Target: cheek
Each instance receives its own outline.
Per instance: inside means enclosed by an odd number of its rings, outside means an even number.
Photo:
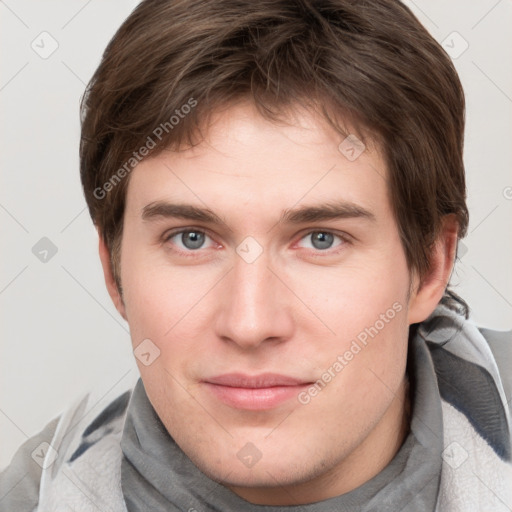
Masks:
[[[192,271],[186,267],[172,266],[166,263],[161,257],[156,258],[150,253],[133,251],[122,255],[121,272],[126,310],[133,338],[144,336],[157,339],[162,339],[168,336],[177,324],[191,316],[197,315],[198,309],[194,307],[205,295],[211,286],[210,282],[215,277],[210,269],[195,267]],[[127,236],[126,246],[130,245],[130,240]]]
[[[300,397],[301,403],[308,404],[312,418],[325,415],[325,411],[329,411],[330,421],[348,430],[355,428],[368,429],[385,412],[398,390],[405,371],[407,348],[408,332],[406,308],[397,302],[383,310],[383,317],[370,313],[361,313],[358,318],[347,314],[345,324],[338,323],[339,332],[333,342],[317,341],[316,358],[318,371],[316,383]]]
[[[354,337],[362,330],[375,324],[385,314],[384,322],[389,319],[393,320],[399,311],[407,309],[407,294],[409,286],[409,274],[405,258],[402,254],[397,254],[393,260],[385,255],[372,255],[356,263],[330,268],[311,266],[302,272],[295,269],[288,271],[285,279],[300,299],[317,317],[310,315],[311,321],[322,327],[319,320],[331,331],[332,338],[348,339]]]
[[[318,406],[324,400],[345,401],[353,404],[355,410],[361,410],[361,400],[366,400],[368,407],[373,407],[399,385],[405,367],[408,335],[407,312],[407,295],[409,284],[409,274],[404,256],[397,255],[393,263],[390,258],[374,258],[366,264],[348,266],[330,273],[328,279],[322,279],[325,269],[320,269],[317,275],[302,276],[294,288],[303,290],[303,299],[316,314],[318,318],[312,316],[306,328],[314,340],[315,352],[305,345],[301,346],[315,363],[320,388],[329,387],[330,391],[321,394],[324,399],[318,401]]]

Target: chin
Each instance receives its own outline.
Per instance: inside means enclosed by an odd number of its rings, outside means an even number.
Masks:
[[[309,481],[322,472],[328,470],[333,461],[315,461],[308,456],[299,457],[297,453],[293,458],[283,457],[275,454],[270,457],[264,456],[250,467],[246,467],[235,454],[229,457],[217,458],[213,452],[207,460],[203,457],[191,457],[191,459],[198,468],[210,478],[227,487],[268,488],[297,485]]]

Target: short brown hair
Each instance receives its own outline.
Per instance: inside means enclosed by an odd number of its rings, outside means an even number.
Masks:
[[[129,172],[143,155],[191,143],[199,128],[215,109],[240,99],[250,98],[264,117],[275,120],[293,105],[310,105],[320,109],[328,122],[344,134],[342,126],[334,120],[340,116],[379,142],[385,156],[389,173],[388,190],[409,267],[422,275],[428,270],[430,252],[445,215],[454,213],[459,223],[459,238],[466,233],[468,218],[463,160],[464,93],[450,58],[408,9],[397,0],[257,0],[143,0],[122,25],[106,48],[101,62],[87,88],[82,101],[82,135],[80,149],[81,178],[90,214],[110,250],[113,272],[119,287],[119,252]]]

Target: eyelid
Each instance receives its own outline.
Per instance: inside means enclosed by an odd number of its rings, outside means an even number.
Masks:
[[[324,228],[320,227],[318,228],[308,228],[302,231],[297,235],[298,239],[302,239],[306,236],[310,235],[314,233],[328,233],[336,236],[344,240],[354,240],[354,237],[343,231],[341,231],[331,228]]]
[[[314,228],[300,233],[298,240],[292,245],[296,246],[300,241],[314,233],[328,233],[333,235],[341,240],[341,243],[337,246],[333,248],[323,249],[325,250],[317,249],[313,249],[301,248],[307,250],[316,255],[332,255],[344,249],[342,248],[347,244],[353,244],[354,238],[348,234],[344,232],[340,232],[336,230],[330,229]]]
[[[164,232],[162,236],[162,242],[165,243],[169,242],[171,238],[175,237],[177,235],[188,232],[198,232],[204,234],[211,239],[213,243],[218,246],[222,245],[216,241],[214,236],[206,229],[193,226],[186,226],[184,227],[175,228]],[[183,254],[191,254],[199,252],[205,248],[201,248],[194,250],[188,249],[186,251],[180,248],[175,248],[174,250]]]

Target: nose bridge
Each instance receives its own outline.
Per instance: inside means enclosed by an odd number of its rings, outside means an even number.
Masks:
[[[233,276],[233,291],[237,299],[236,304],[245,310],[245,315],[250,314],[255,315],[256,313],[261,314],[263,307],[270,301],[270,289],[272,286],[271,279],[272,275],[268,269],[268,265],[267,258],[264,256],[253,262],[249,263],[241,259],[236,260]]]
[[[281,300],[282,292],[279,288],[279,282],[268,268],[269,262],[268,255],[263,253],[254,260],[244,259],[243,255],[237,255],[234,261],[234,267],[226,284],[225,294],[217,324],[218,335],[246,348],[254,347],[266,340],[273,339],[282,339],[289,336],[292,324],[285,306]]]

